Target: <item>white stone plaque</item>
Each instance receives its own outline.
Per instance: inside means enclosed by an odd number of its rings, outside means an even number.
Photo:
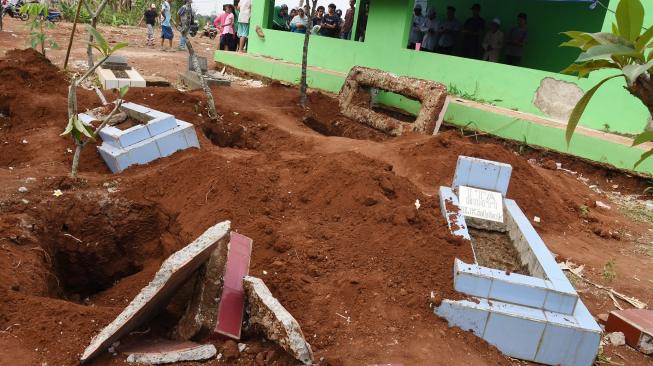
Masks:
[[[465,186],[459,186],[459,200],[460,212],[465,216],[473,217],[503,223],[503,199],[501,193],[493,191],[484,190]]]

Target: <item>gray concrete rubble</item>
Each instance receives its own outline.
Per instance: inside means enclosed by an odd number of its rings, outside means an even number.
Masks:
[[[214,345],[210,344],[203,345],[192,342],[159,341],[148,345],[138,346],[124,351],[128,355],[127,362],[134,363],[154,365],[188,361],[202,361],[214,358],[217,354],[217,350]]]
[[[279,302],[271,293],[267,287],[261,279],[254,277],[248,276],[243,279],[244,288],[246,293],[249,312],[249,323],[253,328],[262,332],[268,339],[277,343],[290,354],[305,365],[311,365],[313,362],[313,353],[310,345],[305,339],[299,323]]]
[[[440,127],[442,119],[440,115],[444,112],[445,102],[447,98],[447,86],[432,81],[398,76],[379,70],[356,66],[349,73],[343,85],[339,95],[340,110],[342,114],[354,120],[394,136],[399,136],[408,131],[412,131],[424,134],[436,134]],[[368,88],[379,89],[397,94],[421,102],[421,108],[414,123],[407,123],[372,110],[371,106],[367,108],[356,104],[356,98],[362,88]]]
[[[172,255],[165,260],[151,282],[145,287],[140,292],[123,311],[119,314],[117,318],[103,329],[92,340],[90,344],[85,350],[80,360],[82,363],[89,360],[105,350],[116,341],[163,310],[170,299],[184,282],[189,279],[198,268],[209,259],[223,238],[228,238],[230,227],[230,221],[224,221],[208,229],[194,241]]]
[[[209,337],[213,332],[217,322],[217,314],[219,302],[222,295],[223,285],[223,279],[227,257],[227,251],[228,237],[226,236],[218,241],[218,245],[211,255],[210,259],[206,263],[202,265],[198,271],[198,276],[192,296],[188,304],[184,314],[173,331],[173,338],[180,340],[200,340]]]

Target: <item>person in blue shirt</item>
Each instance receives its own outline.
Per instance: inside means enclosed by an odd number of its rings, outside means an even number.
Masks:
[[[161,15],[161,49],[164,50],[164,41],[167,39],[169,42],[169,48],[172,49],[172,42],[174,35],[171,25],[171,10],[169,2],[167,0],[163,0],[162,4]]]

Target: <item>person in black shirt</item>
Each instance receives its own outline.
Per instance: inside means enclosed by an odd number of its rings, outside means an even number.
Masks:
[[[485,30],[485,20],[480,15],[480,11],[481,9],[480,4],[474,4],[471,9],[472,11],[472,17],[468,18],[464,24],[463,29],[463,56],[468,58],[481,59],[483,55],[482,45],[482,41]]]
[[[313,19],[313,26],[321,26],[321,25],[325,10],[324,6],[318,6],[316,9],[315,13],[315,17]],[[307,15],[310,15],[310,13],[307,13]]]
[[[153,2],[149,9],[144,12],[144,18],[147,28],[147,46],[154,46],[154,27],[156,23],[156,18],[159,16],[156,10],[156,6]]]
[[[321,25],[320,34],[323,36],[337,38],[338,36],[339,22],[339,18],[335,12],[337,6],[333,3],[328,5],[328,13],[323,16]]]

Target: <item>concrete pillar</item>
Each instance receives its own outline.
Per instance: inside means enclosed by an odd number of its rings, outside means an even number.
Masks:
[[[375,43],[376,47],[389,49],[396,48],[401,48],[406,47],[411,24],[413,8],[413,0],[374,0],[370,6],[365,43]]]

